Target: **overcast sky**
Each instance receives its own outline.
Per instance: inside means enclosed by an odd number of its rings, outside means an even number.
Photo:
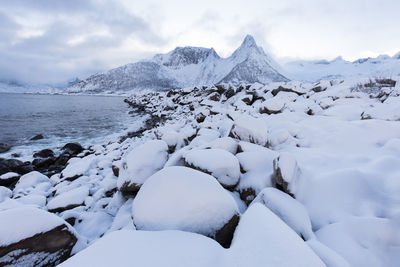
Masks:
[[[315,59],[325,58],[332,59],[340,55],[349,60],[382,54],[393,55],[400,50],[400,1],[396,0],[264,0],[204,0],[200,1],[180,0],[44,0],[0,0],[0,79],[13,79],[31,82],[63,82],[73,77],[84,78],[88,75],[124,64],[151,57],[154,53],[164,53],[178,46],[190,45],[195,46],[212,47],[222,56],[229,56],[247,34],[253,35],[260,46],[281,62],[290,58]]]

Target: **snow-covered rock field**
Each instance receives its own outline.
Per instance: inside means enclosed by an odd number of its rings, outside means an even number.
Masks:
[[[224,85],[178,89],[167,92],[139,92],[128,98],[129,104],[163,120],[137,134],[84,151],[70,159],[65,169],[48,177],[38,172],[31,172],[20,177],[14,173],[2,174],[0,180],[17,179],[15,186],[0,186],[0,265],[44,266],[57,264],[66,259],[60,266],[302,266],[355,267],[400,266],[400,79],[357,79],[320,81],[316,83],[287,82],[236,86]]]

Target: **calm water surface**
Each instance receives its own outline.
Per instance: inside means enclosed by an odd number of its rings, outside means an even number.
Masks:
[[[123,102],[124,97],[104,96],[77,96],[55,95],[10,94],[9,94],[5,93],[0,95],[0,142],[9,144],[13,146],[52,145],[61,145],[71,141],[86,142],[84,141],[102,137],[126,130],[130,124],[138,120],[127,112],[130,110],[127,104]],[[30,138],[38,134],[43,134],[45,139],[36,141],[30,141]]]

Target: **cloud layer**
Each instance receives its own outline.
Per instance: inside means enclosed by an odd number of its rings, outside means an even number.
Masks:
[[[0,80],[8,80],[13,79],[28,82],[51,83],[64,82],[76,76],[83,78],[95,72],[106,70],[117,66],[148,57],[157,52],[166,52],[177,46],[187,45],[213,47],[223,56],[229,55],[247,33],[253,34],[259,44],[278,57],[305,58],[332,58],[340,55],[350,59],[365,56],[372,56],[382,53],[394,53],[400,50],[400,38],[398,34],[400,2],[392,0],[383,1],[373,0],[336,1],[312,0],[304,2],[289,0],[277,0],[265,1],[251,0],[245,1],[212,0],[194,1],[172,0],[168,1],[154,0],[150,1],[112,0],[2,0],[0,7]]]

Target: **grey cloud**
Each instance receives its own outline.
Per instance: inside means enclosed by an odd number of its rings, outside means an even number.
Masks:
[[[105,57],[99,56],[107,50],[119,47],[128,38],[137,39],[144,43],[161,44],[166,41],[154,32],[148,22],[139,16],[128,12],[122,5],[112,1],[62,1],[54,0],[24,1],[20,0],[12,1],[5,0],[0,7],[0,42],[2,48],[0,52],[0,79],[19,79],[28,82],[52,82],[66,80],[74,76],[79,76],[83,77],[91,72],[100,71],[109,68],[110,64]],[[16,39],[16,32],[24,27],[17,22],[19,17],[25,14],[30,15],[34,14],[36,18],[41,18],[47,23],[42,35]],[[88,36],[83,41],[74,46],[68,45],[68,41],[81,36]],[[92,35],[99,30],[107,30],[111,35]]]

